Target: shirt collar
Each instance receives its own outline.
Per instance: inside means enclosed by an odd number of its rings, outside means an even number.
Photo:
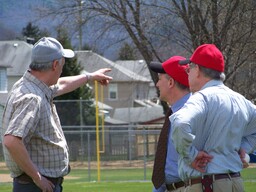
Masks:
[[[220,80],[211,80],[207,82],[201,89],[202,90],[206,88],[214,86],[218,86],[223,85],[223,82]]]
[[[53,98],[53,90],[44,83],[31,74],[29,70],[27,70],[24,75],[23,77],[27,80],[37,85],[42,91],[43,93],[44,91],[46,97],[50,102]]]
[[[179,109],[183,107],[183,106],[189,98],[191,95],[191,93],[189,93],[185,95],[180,99],[174,103],[171,107],[173,113],[174,113],[179,110]]]

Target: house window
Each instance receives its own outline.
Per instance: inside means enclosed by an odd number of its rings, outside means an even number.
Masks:
[[[7,92],[7,75],[6,68],[0,68],[0,92]]]
[[[108,88],[109,92],[109,99],[117,99],[117,84],[109,84],[109,90]]]

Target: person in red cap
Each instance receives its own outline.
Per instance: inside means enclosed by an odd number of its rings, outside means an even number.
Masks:
[[[189,60],[180,61],[181,65],[188,64],[187,70],[190,88],[193,94],[184,106],[184,107],[170,117],[172,128],[171,138],[172,138],[175,148],[179,154],[179,174],[186,185],[185,192],[199,192],[203,191],[208,192],[239,192],[244,191],[243,182],[239,172],[243,169],[244,158],[246,153],[250,153],[256,148],[256,107],[248,100],[241,95],[228,88],[223,82],[225,78],[224,71],[224,58],[220,50],[214,44],[203,44],[196,49]],[[204,164],[198,164],[198,162],[204,162]]]
[[[159,79],[156,85],[160,92],[160,100],[165,101],[170,105],[170,110],[167,112],[165,121],[159,137],[154,166],[152,177],[152,181],[154,185],[153,192],[163,192],[167,191],[178,192],[183,192],[185,187],[184,188],[184,183],[180,178],[178,174],[178,155],[169,136],[170,130],[169,116],[172,112],[174,113],[180,109],[188,99],[190,95],[188,79],[188,75],[185,70],[186,66],[179,65],[179,61],[186,58],[179,56],[174,56],[162,63],[151,63],[149,66],[151,70],[158,73]]]

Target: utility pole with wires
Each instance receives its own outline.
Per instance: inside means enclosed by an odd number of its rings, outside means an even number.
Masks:
[[[79,13],[78,20],[79,34],[79,50],[83,49],[82,48],[82,38],[83,40],[82,27],[83,23],[82,12],[83,9],[82,6],[84,3],[84,1],[83,0],[79,0],[78,2],[79,6]]]

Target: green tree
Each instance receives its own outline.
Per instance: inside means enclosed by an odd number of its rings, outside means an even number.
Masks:
[[[30,41],[33,45],[36,42],[42,37],[41,32],[38,26],[34,25],[30,22],[29,22],[26,27],[25,26],[22,30],[22,35],[27,38],[28,41],[30,38]]]
[[[61,96],[57,97],[57,99],[62,100],[70,100],[79,99],[81,98],[85,100],[87,99],[91,99],[91,92],[89,87],[88,86],[84,86],[77,89],[72,92],[65,94]],[[80,74],[83,69],[77,62],[77,60],[75,56],[74,58],[68,59],[66,59],[61,76],[61,77],[65,76],[69,76],[76,75]],[[66,31],[62,28],[59,28],[57,31],[57,38],[63,46],[64,48],[69,49],[73,49],[71,45],[71,42]]]
[[[95,109],[92,105],[93,103],[92,99],[92,94],[91,90],[89,86],[85,85],[69,93],[56,97],[55,100],[69,100],[68,102],[64,102],[60,101],[56,103],[61,121],[63,125],[77,125],[84,124],[88,125],[95,124]],[[80,74],[83,69],[77,62],[76,57],[65,60],[65,64],[62,72],[61,77],[66,76],[71,76]],[[68,36],[68,33],[62,28],[57,29],[57,38],[63,46],[64,48],[68,49],[72,49],[71,42]],[[70,113],[75,118],[69,118],[71,117]],[[82,111],[82,120],[81,117],[81,109]]]
[[[123,46],[123,47],[120,48],[119,55],[119,60],[133,60],[137,59],[135,57],[134,51],[134,48],[127,43],[126,42]]]
[[[92,50],[92,46],[91,48],[88,44],[84,44],[82,48],[82,50]]]

